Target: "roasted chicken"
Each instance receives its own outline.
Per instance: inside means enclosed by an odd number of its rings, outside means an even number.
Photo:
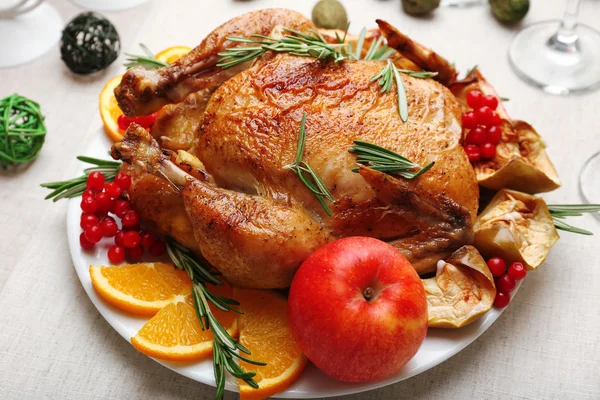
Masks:
[[[461,106],[448,89],[432,79],[419,79],[402,74],[410,116],[406,123],[399,118],[396,91],[384,92],[370,79],[386,66],[386,61],[345,61],[337,63],[268,52],[259,59],[224,71],[216,66],[217,54],[233,44],[226,36],[248,36],[253,33],[276,36],[287,26],[304,32],[315,28],[308,18],[286,10],[264,10],[236,18],[216,29],[201,45],[176,64],[155,71],[135,69],[128,72],[115,92],[122,109],[130,115],[150,113],[166,104],[181,101],[196,90],[215,92],[193,112],[178,104],[166,114],[185,120],[170,127],[159,119],[151,135],[139,126],[130,126],[124,140],[113,147],[113,156],[123,160],[135,176],[131,194],[134,207],[162,230],[198,252],[234,285],[258,288],[288,287],[296,269],[315,249],[336,238],[359,235],[375,237],[393,244],[407,256],[419,273],[434,271],[436,263],[472,240],[479,195],[475,174],[460,144],[462,130],[460,120]],[[356,155],[348,152],[355,140],[363,140],[392,150],[419,164],[435,163],[431,170],[413,180],[388,175],[361,165],[356,174]],[[314,170],[334,197],[330,216],[289,166],[296,157],[302,114],[306,113],[306,141],[303,158]],[[380,20],[381,32],[401,44],[399,52],[418,67],[438,71],[441,83],[450,83],[456,75],[446,61],[419,45],[398,39],[398,31]],[[193,142],[187,153],[180,150]]]

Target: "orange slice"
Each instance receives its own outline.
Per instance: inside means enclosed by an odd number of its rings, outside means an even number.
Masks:
[[[106,301],[119,309],[138,315],[152,316],[174,300],[177,294],[187,287],[191,286],[191,282],[186,272],[177,269],[171,264],[157,262],[153,263],[129,264],[114,266],[90,266],[90,274],[93,286],[101,297]]]
[[[165,360],[176,361],[195,361],[212,354],[213,333],[209,330],[202,330],[194,306],[191,287],[187,287],[169,304],[162,309],[141,328],[135,337],[131,339],[132,345],[141,352],[149,356]],[[215,317],[232,337],[237,336],[237,312],[223,312],[210,305],[211,309]],[[216,286],[208,285],[210,291],[214,294],[231,298],[232,291],[229,286]]]
[[[155,58],[160,61],[166,62],[170,64],[178,60],[178,59],[192,50],[190,47],[184,46],[175,46],[166,49],[156,54]]]
[[[256,372],[254,379],[260,387],[256,390],[239,379],[240,399],[263,399],[281,392],[296,380],[307,364],[307,360],[293,339],[289,328],[287,314],[288,310],[287,299],[274,292],[266,291],[235,289],[235,299],[240,302],[240,309],[244,314],[240,315],[238,321],[240,332],[240,343],[249,349],[252,353],[249,357],[255,360],[266,362],[267,366],[257,366],[240,360],[240,366],[246,371]]]
[[[121,82],[122,75],[118,76],[114,77],[108,81],[102,90],[99,97],[99,105],[100,113],[104,126],[105,130],[112,140],[117,142],[122,140],[125,133],[125,131],[120,129],[118,125],[118,117],[123,114],[114,95],[114,90]]]

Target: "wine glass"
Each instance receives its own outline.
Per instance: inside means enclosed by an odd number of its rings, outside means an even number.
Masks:
[[[71,2],[87,9],[97,11],[116,11],[123,10],[135,7],[147,2],[149,0],[71,0]]]
[[[0,58],[0,67],[10,67],[31,61],[41,56],[53,47],[60,38],[63,21],[55,8],[41,0],[0,0],[0,48],[2,52]]]
[[[551,94],[563,95],[590,90],[600,87],[600,32],[588,26],[577,23],[581,0],[567,0],[567,7],[562,20],[554,20],[535,23],[523,29],[512,42],[508,52],[510,64],[517,75],[527,82],[541,88]]]
[[[445,7],[456,7],[461,8],[473,6],[483,4],[483,0],[441,0],[440,6]]]

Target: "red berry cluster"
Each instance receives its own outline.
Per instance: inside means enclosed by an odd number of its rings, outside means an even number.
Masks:
[[[124,191],[128,190],[131,184],[131,177],[124,173],[118,173],[115,177],[113,182],[105,182],[105,177],[99,172],[92,172],[88,177],[86,183],[86,189],[83,193],[81,204],[82,213],[80,221],[80,225],[83,230],[80,236],[80,246],[85,249],[91,249],[104,237],[114,237],[115,244],[109,248],[108,253],[109,261],[114,264],[124,262],[126,254],[129,261],[138,261],[142,256],[146,247],[153,256],[163,256],[166,250],[164,242],[158,239],[154,233],[149,231],[140,231],[140,218],[138,213],[131,209],[131,204],[122,195]],[[116,220],[109,213],[121,219],[122,230],[120,230]]]
[[[504,308],[510,303],[510,293],[516,288],[516,281],[524,279],[527,273],[525,266],[519,262],[514,262],[509,266],[507,272],[507,265],[504,259],[497,257],[488,259],[487,264],[491,272],[495,279],[494,280],[497,291],[494,306],[498,308]]]
[[[500,141],[502,136],[501,127],[500,127],[502,120],[498,113],[495,111],[499,103],[497,98],[492,95],[483,95],[483,93],[477,90],[473,90],[467,93],[467,104],[474,110],[462,113],[462,120],[463,128],[469,130],[465,139],[465,151],[471,163],[475,163],[481,159],[493,159],[496,155],[496,146]]]

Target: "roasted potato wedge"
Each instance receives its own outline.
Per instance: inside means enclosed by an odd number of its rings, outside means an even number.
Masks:
[[[459,328],[469,324],[476,320],[492,308],[496,293],[493,277],[484,260],[475,247],[467,245],[462,247],[456,251],[445,261],[439,261],[436,276],[432,278],[422,280],[427,297],[429,317],[429,327],[446,328]]]
[[[498,192],[489,204],[478,217],[473,228],[475,233],[474,246],[486,257],[500,256],[510,262],[520,261],[529,269],[536,269],[546,258],[551,248],[559,237],[551,215],[544,200],[525,193],[505,189]]]
[[[502,138],[497,147],[497,156],[491,161],[481,161],[474,165],[478,182],[481,186],[495,190],[507,188],[533,194],[534,193],[546,192],[554,190],[560,186],[560,181],[554,166],[546,153],[546,147],[540,136],[531,125],[523,121],[511,120],[501,102],[497,110],[503,121],[501,126]],[[479,90],[485,94],[491,94],[499,98],[495,90],[485,79],[476,68],[472,73],[464,79],[452,85],[451,89],[457,98],[466,105],[466,94],[472,90]]]

